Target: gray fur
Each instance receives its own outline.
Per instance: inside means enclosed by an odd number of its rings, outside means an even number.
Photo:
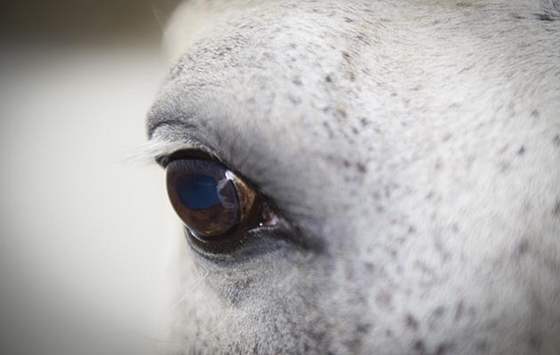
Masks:
[[[223,259],[208,259],[191,250],[183,235],[172,245],[175,271],[165,285],[175,303],[168,311],[169,340],[161,351],[166,354],[554,354],[560,353],[560,27],[559,1],[439,1],[435,0],[353,1],[219,1],[188,2],[178,11],[169,28],[167,47],[171,53],[179,53],[147,120],[151,141],[173,143],[175,147],[203,146],[245,176],[278,205],[284,217],[302,234],[303,244],[261,233],[252,247]]]

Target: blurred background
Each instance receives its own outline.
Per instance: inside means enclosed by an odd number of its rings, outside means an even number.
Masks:
[[[0,2],[0,353],[16,355],[85,354],[153,354],[160,340],[157,312],[158,282],[165,271],[164,238],[178,228],[166,198],[163,171],[153,164],[133,162],[126,157],[146,140],[143,119],[166,71],[160,48],[162,25],[178,0],[20,0]]]

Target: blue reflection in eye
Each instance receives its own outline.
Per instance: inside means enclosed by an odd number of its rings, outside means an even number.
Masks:
[[[176,187],[179,198],[185,206],[194,210],[203,210],[214,206],[220,204],[220,199],[218,193],[217,181],[211,176],[199,174],[191,174],[185,179],[181,179],[181,181],[177,183]]]

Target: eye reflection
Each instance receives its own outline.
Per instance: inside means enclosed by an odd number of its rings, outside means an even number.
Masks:
[[[243,225],[255,220],[259,215],[256,207],[256,192],[246,184],[233,173],[220,164],[211,160],[197,159],[178,159],[170,162],[167,167],[167,187],[170,200],[177,214],[193,235],[202,241],[220,240]]]
[[[177,177],[176,183],[176,187],[179,198],[183,205],[195,211],[200,211],[221,205],[225,209],[237,211],[237,199],[233,182],[225,177],[219,181],[213,176],[196,173],[188,174],[186,173]]]

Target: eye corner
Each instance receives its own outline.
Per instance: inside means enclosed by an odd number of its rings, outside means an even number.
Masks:
[[[166,168],[170,161],[168,155],[159,155],[154,158],[156,164],[160,166],[161,168],[166,169]]]

